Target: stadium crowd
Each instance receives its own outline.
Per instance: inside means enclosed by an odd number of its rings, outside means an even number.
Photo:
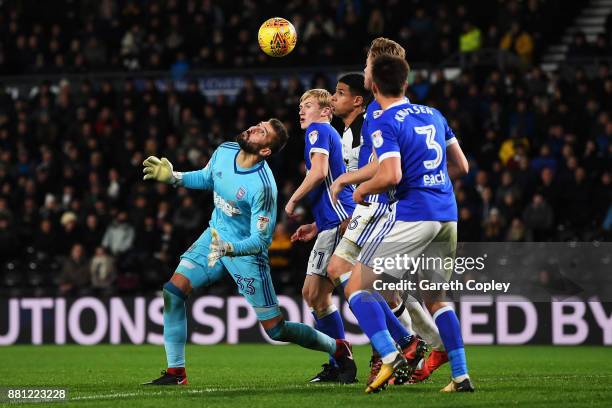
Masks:
[[[297,103],[307,85],[334,90],[335,84],[325,75],[313,75],[311,84],[303,84],[298,77],[290,77],[285,87],[276,77],[262,90],[250,76],[235,99],[205,97],[194,78],[181,92],[169,80],[162,91],[153,80],[64,80],[53,83],[41,81],[30,93],[15,99],[0,86],[0,286],[66,294],[133,292],[150,293],[169,277],[180,255],[201,232],[213,206],[210,194],[141,181],[143,159],[153,154],[166,156],[179,171],[202,168],[216,147],[250,125],[273,115],[284,120],[293,139],[283,153],[271,161],[279,189],[279,208],[283,207],[304,171],[302,158],[303,143],[297,120]],[[447,79],[441,70],[416,71],[407,94],[413,102],[435,106],[445,114],[470,160],[470,174],[454,183],[460,215],[459,236],[460,241],[529,241],[610,240],[612,232],[612,77],[609,66],[602,62],[594,73],[577,67],[570,76],[545,71],[528,61],[521,71],[479,67],[462,71],[456,78]],[[240,38],[253,30],[241,22],[257,9],[254,2],[223,2],[223,7],[207,0],[200,2],[158,2],[64,2],[71,10],[47,10],[70,19],[77,7],[101,16],[78,27],[68,21],[48,19],[51,23],[23,23],[26,10],[10,9],[1,15],[3,74],[82,72],[92,70],[176,69],[175,52],[184,54],[192,67],[253,66],[263,54],[242,44]],[[381,17],[385,27],[376,27],[376,10],[364,11],[374,2],[311,2],[320,8],[335,6],[336,21],[289,2],[286,6],[298,26],[305,45],[297,48],[297,61],[317,63],[364,60],[360,41],[346,41],[346,33],[361,35],[362,30],[346,26],[352,13],[367,19],[368,35],[395,33],[393,18]],[[299,208],[297,220],[280,215],[270,254],[276,288],[283,293],[297,293],[305,273],[293,265],[306,265],[308,244],[291,245],[288,234],[309,217],[307,208]],[[446,20],[433,16],[424,2],[410,21],[410,35]],[[336,34],[332,39],[360,47],[340,55],[326,48],[327,24]],[[507,2],[507,8],[544,7],[556,2]],[[225,292],[230,285],[219,285],[211,290]],[[408,55],[425,56],[409,46]],[[203,27],[211,32],[184,31]],[[388,0],[389,10],[400,2]],[[238,13],[238,5],[252,5]],[[201,45],[201,38],[211,39],[209,44]],[[218,46],[226,41],[236,48]],[[400,29],[398,38],[408,44]],[[448,14],[449,22],[460,21]]]
[[[516,53],[527,63],[538,59],[548,42],[558,37],[585,0],[566,2],[560,0],[498,1],[452,1],[438,2],[387,0],[288,1],[280,3],[274,0],[184,1],[95,0],[42,2],[33,0],[0,3],[0,74],[8,75],[35,74],[52,74],[119,71],[171,71],[178,77],[190,70],[260,67],[278,67],[278,62],[260,53],[254,34],[273,9],[275,14],[289,18],[297,28],[300,44],[294,52],[283,60],[283,65],[346,65],[348,61],[359,61],[371,40],[379,35],[393,38],[405,47],[412,61],[438,64],[459,51],[470,52],[482,48],[505,49]],[[592,46],[583,41],[574,46],[572,52],[579,56],[610,55],[610,37],[603,36]],[[546,25],[544,19],[557,23]]]

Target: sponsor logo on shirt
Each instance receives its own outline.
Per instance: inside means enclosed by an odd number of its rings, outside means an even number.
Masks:
[[[246,193],[246,189],[245,188],[241,186],[238,190],[236,194],[236,198],[239,200],[241,200],[245,197]]]
[[[225,214],[230,217],[241,214],[240,209],[234,206],[233,202],[229,202],[225,200],[215,192],[213,194],[213,199],[215,207],[216,207]]]
[[[384,111],[382,110],[377,110],[373,112],[373,119],[376,119],[381,116]]]
[[[375,148],[379,148],[382,146],[383,142],[382,132],[381,130],[377,130],[371,134],[371,136],[372,142]]]
[[[269,224],[270,220],[270,218],[265,216],[258,216],[256,226],[259,231],[265,231],[267,228]]]
[[[318,137],[318,132],[317,130],[313,130],[308,134],[308,138],[311,144],[313,144],[317,141]]]
[[[428,174],[423,175],[423,184],[426,186],[431,186],[444,185],[446,181],[446,176],[443,170],[440,170],[438,173]]]

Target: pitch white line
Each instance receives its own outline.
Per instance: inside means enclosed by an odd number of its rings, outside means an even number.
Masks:
[[[144,397],[166,395],[171,396],[179,394],[201,394],[220,393],[235,392],[260,391],[267,388],[263,387],[235,387],[233,388],[214,388],[192,389],[185,389],[178,392],[174,392],[170,390],[164,391],[159,390],[150,392],[146,391],[140,392],[130,392],[105,394],[82,396],[71,398],[67,401],[103,400],[106,399],[117,399],[137,397]],[[519,378],[524,380],[531,378],[557,380],[561,379],[584,378],[604,378],[611,377],[612,375],[608,374],[596,374],[587,376],[581,375],[540,376],[519,376],[503,379],[495,379],[495,381],[514,381]],[[323,388],[342,387],[342,385],[336,384],[318,384],[308,385],[299,385],[280,387],[275,387],[269,390],[280,391],[289,391],[297,389],[310,388]],[[490,381],[485,378],[478,378],[479,383],[486,383]]]
[[[83,396],[71,398],[68,401],[108,399],[116,399],[136,397],[142,397],[166,395],[187,394],[199,394],[212,393],[231,392],[260,391],[265,388],[257,387],[237,387],[235,388],[215,388],[193,389],[184,390],[179,392],[166,391],[140,392],[118,393]],[[308,385],[294,385],[296,386],[276,387],[273,389],[276,391],[289,391],[309,387]],[[331,384],[318,384],[311,387],[319,388],[338,387],[341,385]]]

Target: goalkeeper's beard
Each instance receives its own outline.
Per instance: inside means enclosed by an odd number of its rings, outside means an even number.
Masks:
[[[255,155],[259,155],[259,152],[263,147],[257,144],[247,142],[248,134],[246,130],[236,136],[236,140],[239,145],[241,149],[247,153]]]

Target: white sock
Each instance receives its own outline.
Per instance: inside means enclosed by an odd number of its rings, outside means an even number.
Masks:
[[[397,351],[395,352],[389,353],[389,354],[383,357],[382,358],[382,362],[385,364],[389,364],[393,362],[399,353]]]
[[[424,309],[422,305],[414,298],[408,295],[408,299],[404,303],[412,321],[412,324],[415,332],[420,336],[431,346],[433,350],[440,351],[444,351],[445,349],[437,327],[429,315]]]
[[[470,378],[468,374],[464,374],[457,377],[453,377],[452,380],[456,383],[460,383],[466,379]]]
[[[412,321],[409,313],[406,307],[404,307],[403,301],[400,305],[395,308],[392,309],[392,311],[396,316],[402,325],[407,329],[410,334],[414,333],[412,325]],[[403,309],[402,313],[398,316],[396,312],[400,310],[400,308],[404,308]]]

